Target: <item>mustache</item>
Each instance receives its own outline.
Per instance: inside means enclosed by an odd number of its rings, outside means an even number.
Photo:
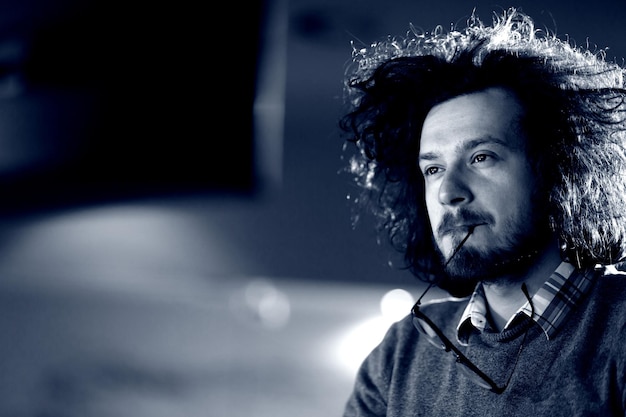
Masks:
[[[477,212],[466,208],[461,208],[455,213],[445,212],[437,229],[438,236],[442,236],[452,232],[458,231],[460,229],[464,229],[473,230],[474,226],[482,224],[490,224],[494,222],[493,218],[490,214]]]

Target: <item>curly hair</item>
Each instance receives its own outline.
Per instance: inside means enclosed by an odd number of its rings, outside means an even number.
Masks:
[[[412,26],[405,37],[390,37],[361,49],[353,48],[353,57],[346,71],[345,92],[349,109],[339,122],[347,142],[355,145],[348,168],[362,193],[355,201],[373,211],[380,230],[404,256],[406,267],[422,280],[431,282],[438,271],[436,251],[426,211],[423,179],[417,167],[421,129],[427,114],[432,107],[451,98],[492,87],[503,87],[513,92],[525,107],[525,115],[522,126],[529,139],[527,150],[542,184],[540,192],[547,209],[547,220],[563,242],[563,255],[580,265],[615,264],[624,257],[626,246],[625,200],[626,194],[626,98],[623,66],[607,60],[604,52],[576,46],[547,31],[537,30],[532,19],[521,11],[513,8],[494,15],[492,25],[486,25],[473,14],[464,29],[445,31],[440,27],[430,33],[419,32]]]

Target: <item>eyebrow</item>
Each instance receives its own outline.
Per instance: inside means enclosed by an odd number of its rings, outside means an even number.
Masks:
[[[511,149],[515,149],[510,143],[495,137],[489,136],[473,139],[466,141],[458,145],[455,150],[458,152],[460,151],[464,151],[475,148],[484,144],[495,144]],[[420,153],[418,157],[418,161],[430,161],[438,159],[440,157],[440,153],[434,151],[432,152]]]

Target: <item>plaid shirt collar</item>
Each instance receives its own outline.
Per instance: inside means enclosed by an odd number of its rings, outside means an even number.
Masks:
[[[588,291],[598,271],[593,269],[585,270],[577,270],[573,265],[566,262],[562,262],[543,285],[531,298],[535,312],[533,318],[542,328],[548,340],[556,333],[571,311],[580,301]],[[483,331],[488,327],[486,300],[482,284],[480,282],[471,297],[464,311],[457,329],[457,338],[460,343],[465,345],[473,328]],[[506,330],[520,313],[531,317],[532,313],[528,301],[510,318],[505,327]]]

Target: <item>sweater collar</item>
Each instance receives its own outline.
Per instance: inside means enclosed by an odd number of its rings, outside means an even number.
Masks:
[[[542,286],[531,298],[534,309],[533,316],[530,305],[527,301],[509,320],[505,326],[504,331],[510,328],[521,314],[531,317],[543,330],[548,341],[556,334],[571,312],[581,301],[590,288],[592,283],[597,275],[598,269],[578,270],[571,264],[563,261],[550,276]],[[489,328],[487,317],[487,302],[482,283],[479,282],[467,305],[457,328],[457,340],[462,344],[466,345],[471,332],[477,330],[481,332]]]

